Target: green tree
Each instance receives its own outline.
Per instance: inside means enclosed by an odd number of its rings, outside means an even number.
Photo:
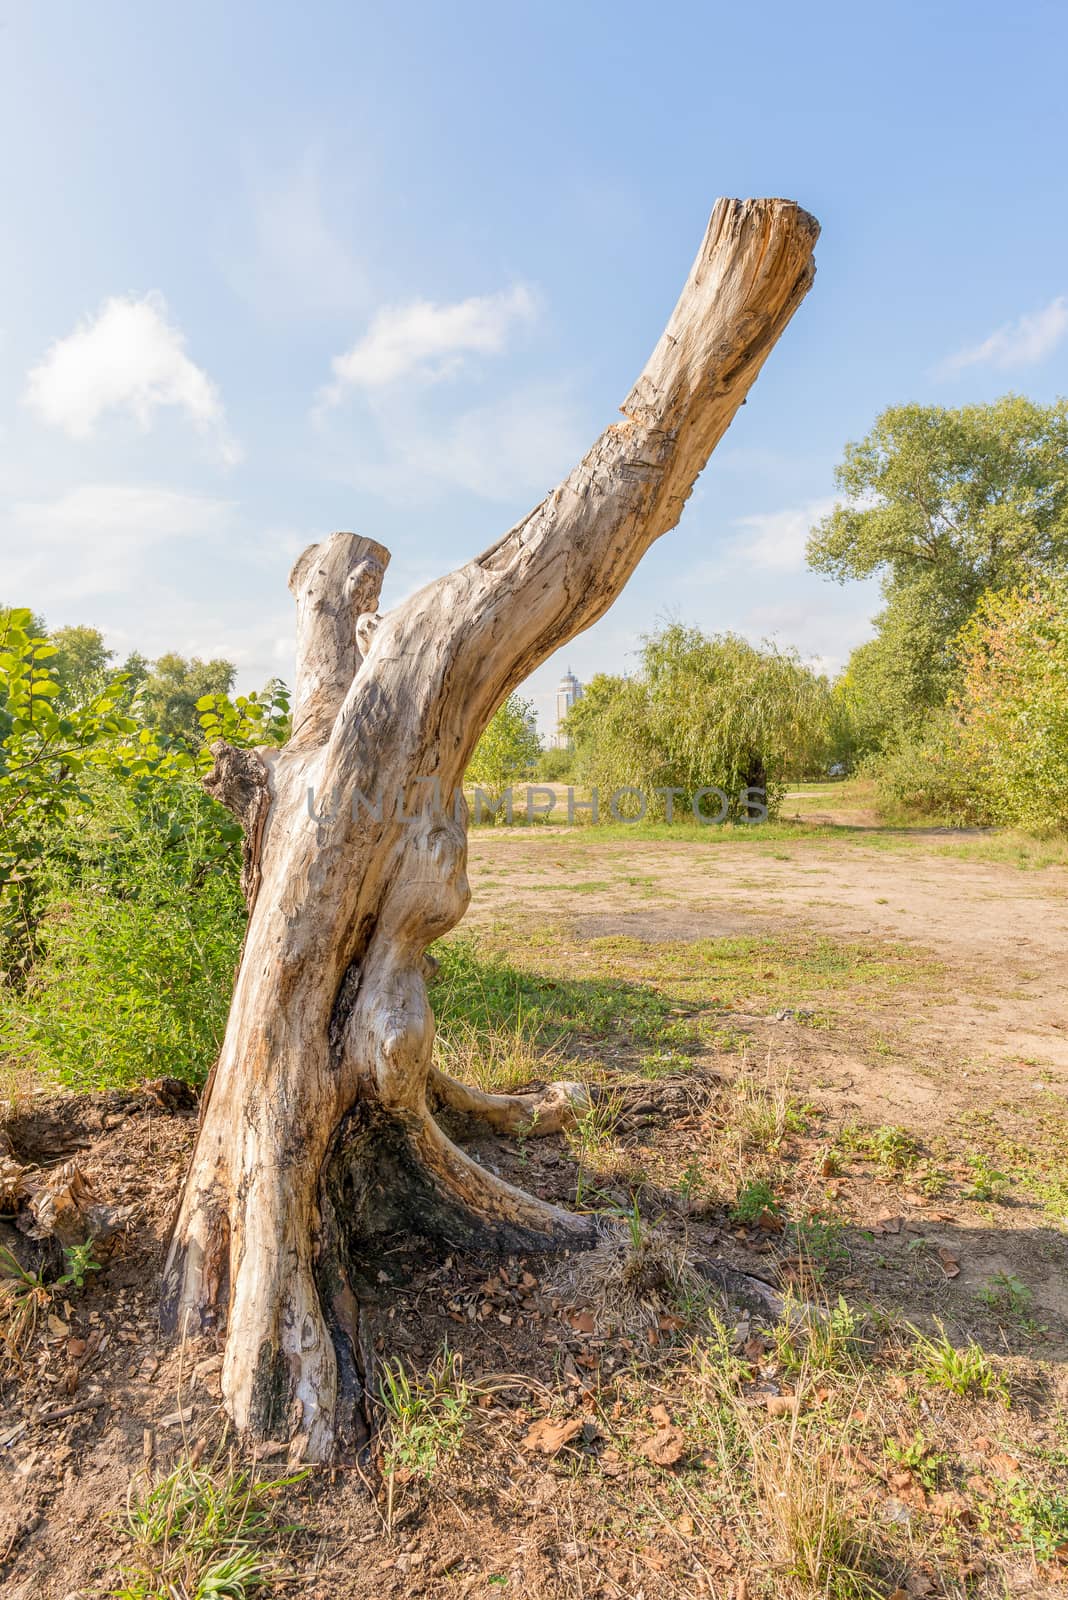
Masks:
[[[931,709],[942,705],[961,678],[957,639],[984,594],[1068,573],[1068,401],[1044,406],[1010,394],[991,404],[952,409],[914,405],[888,408],[861,442],[848,445],[835,478],[846,500],[812,530],[807,550],[810,566],[841,581],[881,576],[886,604],[877,621],[878,635],[850,658],[850,693],[858,717],[860,750],[882,747],[892,734],[916,732]]]
[[[48,638],[57,651],[52,664],[55,675],[61,686],[61,699],[75,703],[81,703],[106,687],[115,652],[106,648],[102,633],[93,627],[83,626],[70,626],[53,631]]]
[[[768,646],[760,650],[734,634],[707,637],[698,630],[674,624],[644,640],[641,671],[633,680],[598,674],[568,716],[567,729],[575,743],[576,773],[602,790],[633,786],[646,792],[671,785],[691,797],[703,788],[718,787],[729,797],[729,818],[747,816],[746,789],[764,789],[771,814],[781,803],[787,782],[826,769],[833,703],[827,681],[802,663],[795,653]]]
[[[983,795],[991,820],[1040,830],[1068,826],[1068,580],[984,597],[960,639],[964,681],[953,705],[959,721],[961,761]]]
[[[478,742],[465,775],[465,780],[495,794],[516,780],[531,773],[541,753],[541,742],[536,729],[533,704],[512,692],[499,707]]]
[[[185,658],[176,653],[167,653],[156,659],[141,684],[139,692],[144,721],[164,738],[177,741],[194,750],[203,742],[197,703],[208,696],[229,697],[237,674],[234,664],[222,659],[204,661],[197,657]]]
[[[62,686],[54,667],[60,650],[37,630],[41,622],[27,609],[8,609],[0,613],[0,961],[5,972],[26,962],[32,934],[39,865],[53,828],[64,818],[71,803],[79,796],[87,772],[104,759],[107,749],[124,744],[136,733],[136,725],[125,713],[122,683],[108,683],[78,705],[63,704]]]

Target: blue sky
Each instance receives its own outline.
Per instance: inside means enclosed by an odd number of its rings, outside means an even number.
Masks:
[[[840,450],[890,402],[968,403],[1015,389],[1045,400],[1068,390],[1065,8],[1042,4],[720,5],[555,4],[197,3],[177,5],[0,3],[0,122],[4,247],[0,254],[0,599],[41,610],[51,625],[93,622],[117,649],[229,655],[247,686],[293,670],[287,568],[304,544],[340,526],[375,536],[394,552],[385,603],[477,552],[540,499],[611,420],[663,328],[718,195],[790,195],[823,223],[816,283],[700,483],[677,531],[658,543],[613,611],[536,673],[529,690],[547,720],[558,673],[632,667],[639,634],[667,617],[785,642],[835,668],[866,634],[879,598],[869,585],[842,588],[803,570],[804,530],[831,499]]]

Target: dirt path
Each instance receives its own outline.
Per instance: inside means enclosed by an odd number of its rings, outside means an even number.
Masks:
[[[525,834],[517,830],[481,831],[471,837],[470,863],[473,899],[468,918],[477,926],[516,916],[569,922],[582,938],[617,932],[650,941],[783,932],[787,928],[851,938],[909,941],[942,960],[954,981],[941,998],[924,1004],[916,1036],[967,1063],[1044,1072],[1042,1082],[1068,1094],[1068,1013],[1063,1002],[1068,978],[1068,871],[1054,867],[1029,873],[1008,865],[947,858],[916,847],[891,851],[817,839],[778,844],[600,843],[586,834]]]

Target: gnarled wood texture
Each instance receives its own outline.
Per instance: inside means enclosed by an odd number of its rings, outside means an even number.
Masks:
[[[493,1239],[512,1249],[588,1241],[594,1222],[527,1196],[484,1171],[444,1136],[428,1106],[442,1104],[506,1131],[551,1131],[566,1118],[572,1091],[560,1085],[539,1098],[482,1095],[432,1068],[433,1021],[425,983],[427,946],[459,922],[468,904],[465,809],[452,801],[478,737],[501,700],[556,648],[595,621],[615,599],[650,543],[675,525],[695,481],[811,282],[817,224],[790,201],[719,201],[677,307],[622,411],[568,478],[493,547],[379,618],[376,607],[389,554],[373,541],[338,532],[301,555],[289,579],[297,603],[299,656],[293,737],[285,749],[244,753],[218,747],[209,786],[245,823],[249,924],[227,1026],[165,1267],[161,1315],[164,1331],[226,1329],[223,1394],[235,1424],[255,1436],[291,1439],[291,1455],[321,1460],[360,1443],[360,1264],[379,1229],[407,1224],[464,1242]]]

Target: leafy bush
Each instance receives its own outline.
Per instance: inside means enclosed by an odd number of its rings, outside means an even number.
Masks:
[[[468,783],[478,785],[494,795],[517,779],[532,775],[541,752],[541,744],[534,720],[533,705],[514,693],[506,698],[484,731],[472,756],[465,778]]]
[[[683,807],[703,788],[720,788],[728,797],[726,821],[744,819],[749,811],[742,791],[751,788],[766,791],[769,816],[777,813],[788,781],[824,771],[827,763],[832,705],[829,685],[791,653],[771,646],[758,650],[736,635],[705,636],[698,630],[674,624],[644,640],[641,674],[634,681],[598,674],[568,715],[566,730],[575,743],[575,775],[605,793],[628,786],[647,792],[670,786],[681,791]]]
[[[969,771],[964,761],[959,727],[949,712],[934,713],[925,728],[914,734],[899,734],[879,756],[871,758],[862,769],[874,776],[877,799],[881,812],[889,820],[925,818],[950,827],[993,822],[989,802],[974,771]]]
[[[1046,584],[1041,591],[1026,587],[1006,593],[985,595],[961,636],[963,683],[954,705],[960,722],[960,755],[963,768],[981,792],[993,821],[1038,830],[1068,826],[1068,580]]]
[[[951,826],[972,823],[1017,826],[1039,832],[1068,826],[1068,582],[1056,582],[1039,593],[1030,588],[984,595],[957,642],[962,674],[961,684],[944,711],[933,714],[921,731],[897,736],[871,764],[880,804],[887,815],[931,817]]]
[[[220,736],[237,745],[281,743],[288,734],[288,696],[283,684],[234,700],[219,692],[201,693],[189,709],[199,720],[199,735],[170,736],[153,725],[137,672],[112,674],[101,636],[89,628],[62,629],[51,641],[29,609],[0,610],[0,1044],[11,1058],[80,1087],[103,1086],[159,1074],[204,1078],[218,1048],[244,924],[239,878],[240,827],[200,787],[200,775],[212,764],[207,742]]]
[[[0,989],[0,1045],[11,1058],[79,1088],[105,1087],[163,1074],[202,1081],[218,1051],[244,925],[236,849],[223,835],[214,808],[191,778],[151,797],[99,779],[51,843],[39,899],[35,962],[24,984]]]

